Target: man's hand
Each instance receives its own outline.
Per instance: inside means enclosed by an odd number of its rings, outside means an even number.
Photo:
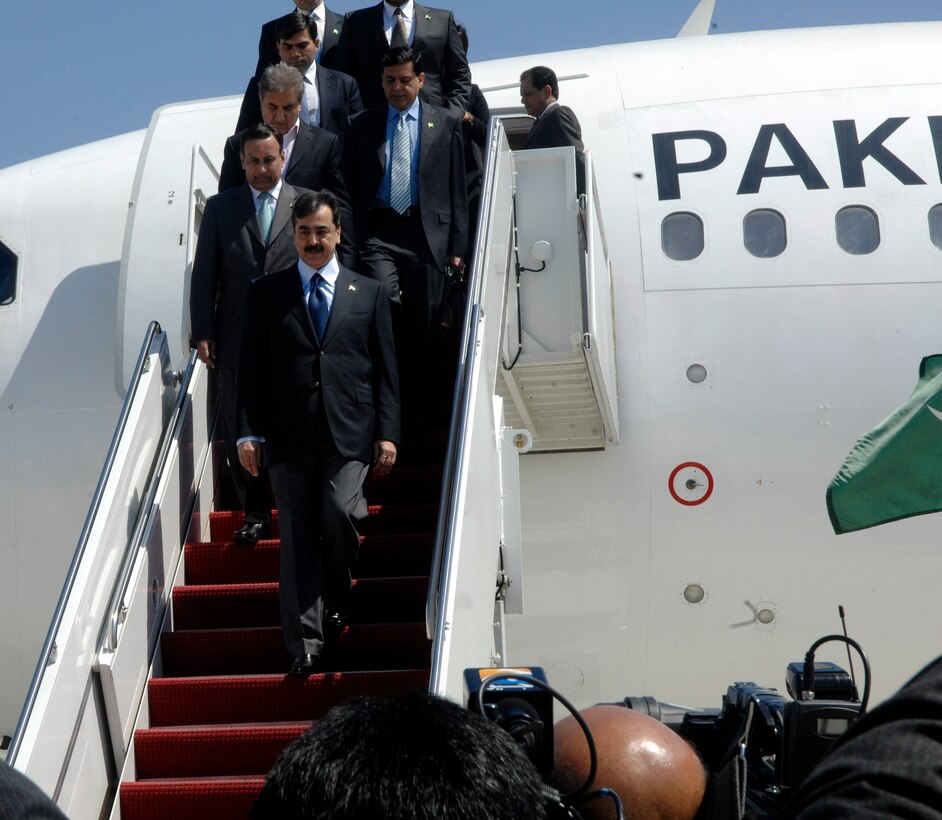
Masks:
[[[199,341],[196,346],[199,360],[206,365],[211,368],[215,367],[215,341],[210,339]]]
[[[447,259],[447,264],[452,270],[454,274],[463,279],[465,264],[463,258],[459,256],[452,256]]]
[[[243,468],[254,477],[258,477],[260,470],[259,460],[261,452],[261,444],[257,441],[249,440],[241,443],[238,447],[238,453],[240,462]]]
[[[396,445],[390,441],[382,440],[377,440],[374,445],[373,475],[377,477],[386,475],[390,472],[396,460],[397,450]]]

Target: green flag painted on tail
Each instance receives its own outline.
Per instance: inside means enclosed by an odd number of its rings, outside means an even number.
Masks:
[[[942,510],[942,353],[922,359],[917,387],[907,402],[857,442],[827,490],[827,506],[835,533],[841,534],[913,516]]]

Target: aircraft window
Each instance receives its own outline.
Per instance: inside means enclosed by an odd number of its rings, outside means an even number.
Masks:
[[[749,253],[760,258],[771,258],[780,255],[787,245],[785,218],[775,210],[761,209],[748,213],[743,220],[743,238],[744,244]]]
[[[661,233],[662,250],[668,258],[678,261],[689,261],[699,256],[704,248],[704,233],[703,224],[699,217],[689,212],[679,212],[667,215],[662,222]]]
[[[869,208],[862,206],[850,206],[842,209],[836,214],[835,223],[837,239],[839,246],[848,253],[857,255],[873,253],[880,244],[879,225],[877,215]]]
[[[928,213],[928,217],[930,236],[932,243],[938,248],[942,249],[942,204],[937,204],[930,209]]]
[[[0,242],[0,306],[5,306],[10,304],[14,301],[16,288],[17,257],[11,250]]]

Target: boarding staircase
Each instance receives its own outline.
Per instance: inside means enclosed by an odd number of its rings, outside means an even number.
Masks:
[[[574,157],[570,148],[533,152],[518,167],[499,119],[491,127],[480,219],[481,233],[473,263],[449,430],[419,432],[403,441],[396,469],[389,477],[368,483],[369,514],[354,571],[350,624],[325,648],[325,671],[302,680],[285,677],[288,663],[279,628],[277,517],[272,540],[248,548],[231,542],[242,515],[226,509],[216,404],[207,371],[191,354],[185,369],[174,370],[165,333],[152,322],[131,378],[125,405],[7,760],[36,781],[73,819],[244,818],[279,752],[331,706],[353,695],[421,689],[462,701],[465,669],[532,660],[505,657],[504,615],[525,609],[518,460],[527,449],[598,448],[617,440],[610,288],[603,233],[592,208],[562,193],[558,207],[570,214],[547,256],[537,220],[522,246],[514,211],[518,187],[545,174],[539,155],[563,175],[574,192]],[[523,368],[539,368],[538,380],[553,381],[552,361],[581,368],[584,426],[562,417],[534,430],[508,426],[507,417],[537,421]],[[542,255],[556,281],[569,271],[564,317],[546,320],[540,283],[519,281]],[[589,195],[594,204],[591,159],[588,155]]]
[[[277,514],[273,539],[249,548],[233,543],[231,534],[245,523],[241,512],[214,511],[210,516],[210,540],[184,545],[184,581],[172,593],[173,630],[163,632],[160,642],[161,677],[148,681],[150,727],[134,732],[135,780],[120,787],[121,817],[125,820],[168,818],[247,817],[253,801],[280,751],[333,705],[355,695],[392,693],[429,687],[431,648],[423,619],[444,458],[444,435],[431,434],[403,444],[395,474],[366,486],[370,506],[354,573],[349,626],[325,646],[325,671],[303,680],[284,676],[291,659],[284,650],[279,623]]]

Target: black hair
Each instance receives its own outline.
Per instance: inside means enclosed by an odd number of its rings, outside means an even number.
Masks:
[[[298,220],[308,216],[325,206],[331,210],[334,227],[340,227],[339,206],[339,201],[333,193],[326,190],[314,191],[305,193],[295,201],[292,211],[292,228]]]
[[[543,784],[534,766],[509,734],[492,722],[449,701],[422,691],[395,697],[362,696],[336,706],[284,751],[269,775],[252,811],[251,820],[321,820],[497,820],[545,820]]]
[[[309,33],[313,41],[317,41],[318,39],[316,20],[313,16],[309,17],[301,12],[287,15],[278,21],[275,31],[277,43],[286,40],[304,31]]]
[[[533,87],[538,90],[543,88],[548,85],[551,89],[552,96],[557,99],[559,95],[559,90],[557,77],[555,73],[551,68],[544,66],[536,66],[521,73],[520,80],[528,79]]]
[[[248,127],[244,130],[240,139],[240,154],[244,156],[246,143],[253,140],[264,140],[270,137],[274,137],[277,140],[280,150],[283,149],[283,138],[280,132],[272,126],[264,123],[259,123]]]
[[[423,73],[424,69],[422,59],[422,54],[420,50],[407,47],[394,47],[387,50],[382,60],[381,64],[382,68],[399,66],[411,63],[416,76]]]

